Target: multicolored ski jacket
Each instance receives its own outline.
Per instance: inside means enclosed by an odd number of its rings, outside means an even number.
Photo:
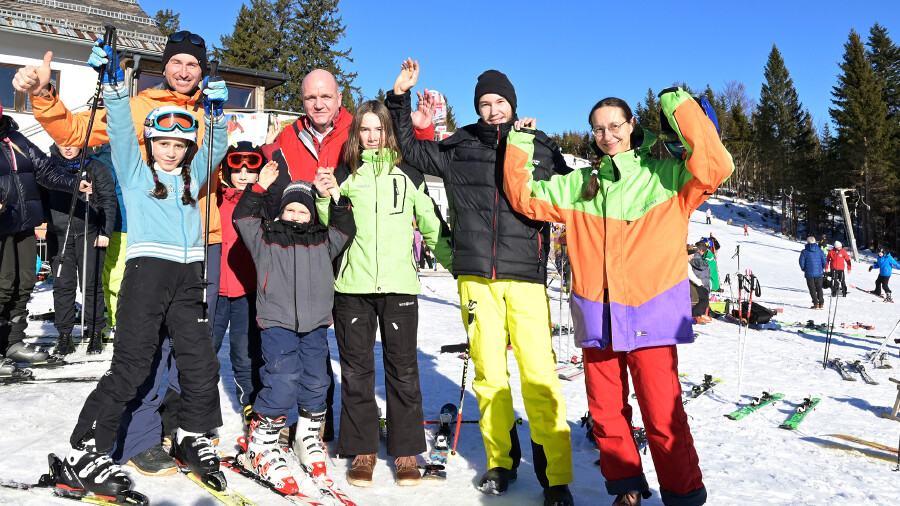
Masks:
[[[544,181],[532,180],[533,135],[525,132],[510,132],[504,167],[505,188],[512,208],[530,218],[566,224],[569,252],[573,273],[572,313],[575,324],[575,337],[577,346],[605,348],[611,342],[615,351],[625,351],[654,346],[693,342],[689,283],[684,263],[689,216],[733,171],[732,158],[721,142],[714,126],[689,94],[679,89],[662,95],[660,101],[663,112],[687,149],[686,160],[656,160],[649,155],[656,138],[653,134],[636,126],[632,138],[632,150],[603,158],[599,167],[600,191],[592,201],[582,199],[581,194],[591,177],[590,167]]]

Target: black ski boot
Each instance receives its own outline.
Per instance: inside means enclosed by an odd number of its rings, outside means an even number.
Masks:
[[[89,341],[87,349],[87,355],[94,355],[102,353],[103,349],[102,338],[102,332],[93,331],[88,332]]]
[[[75,352],[75,346],[73,341],[71,332],[66,333],[61,333],[58,337],[57,343],[52,352],[52,355],[57,356],[64,356]]]
[[[179,438],[178,433],[182,430],[178,429],[175,439],[172,443],[172,454],[180,468],[185,469],[198,477],[206,485],[221,492],[228,486],[224,475],[220,469],[220,461],[217,451],[210,438],[206,435],[183,435]]]
[[[148,500],[140,494],[131,491],[132,481],[112,460],[108,454],[97,452],[92,439],[81,443],[69,451],[65,459],[61,461],[54,455],[50,454],[50,476],[54,483],[56,492],[63,496],[80,498],[88,495],[92,495],[110,499],[128,504],[127,498],[142,499],[146,502],[135,504],[149,504]]]
[[[8,359],[3,359],[0,363],[0,380],[18,381],[31,379],[33,375],[32,371],[28,369],[19,368],[15,361]]]
[[[32,345],[28,345],[21,341],[20,341],[10,345],[6,351],[6,358],[10,359],[18,363],[29,363],[34,364],[46,362],[50,356],[50,354],[37,347]]]
[[[567,485],[555,485],[543,489],[544,499],[544,506],[574,506],[574,499]]]
[[[493,495],[502,495],[508,488],[509,483],[517,479],[517,471],[499,467],[495,467],[487,471],[481,478],[477,487],[482,493]]]

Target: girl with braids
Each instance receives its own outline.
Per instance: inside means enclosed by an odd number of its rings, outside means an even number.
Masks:
[[[106,456],[113,448],[126,403],[134,398],[139,388],[147,379],[162,336],[170,336],[175,350],[181,388],[177,435],[173,443],[173,457],[201,477],[219,470],[218,456],[207,434],[221,424],[218,388],[219,367],[204,306],[201,265],[204,255],[200,209],[197,204],[198,193],[207,178],[207,164],[218,165],[227,147],[225,120],[220,106],[228,96],[223,80],[212,78],[204,88],[206,133],[203,147],[197,150],[198,120],[182,107],[164,106],[152,110],[144,122],[143,134],[147,161],[143,160],[125,84],[119,70],[111,83],[104,72],[103,94],[114,169],[122,190],[129,230],[124,277],[119,294],[116,341],[111,366],[84,404],[70,439],[72,447],[63,465],[67,490],[113,496],[131,487],[130,479]],[[208,142],[214,142],[213,160],[208,160]]]
[[[703,100],[697,101],[679,87],[662,91],[659,114],[665,145],[675,158],[657,160],[649,154],[657,136],[639,126],[627,104],[619,98],[602,99],[591,110],[588,117],[594,136],[592,166],[544,181],[532,178],[535,119],[523,118],[509,134],[504,166],[505,191],[513,208],[528,218],[565,224],[573,278],[571,303],[576,345],[583,348],[585,379],[589,408],[594,421],[593,435],[601,452],[600,467],[609,493],[616,497],[614,505],[636,505],[651,494],[632,435],[632,408],[629,404],[629,374],[632,380],[658,477],[662,502],[667,505],[703,505],[707,495],[682,402],[676,345],[693,342],[689,285],[683,258],[690,216],[733,170],[733,162],[719,138],[713,116],[706,114]]]

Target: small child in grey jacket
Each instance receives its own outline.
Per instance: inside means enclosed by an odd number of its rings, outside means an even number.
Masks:
[[[340,195],[336,186],[332,190],[331,216],[328,227],[321,225],[316,216],[315,199],[311,182],[295,181],[285,189],[281,199],[280,216],[271,222],[262,218],[267,189],[278,177],[277,163],[270,162],[261,170],[258,183],[246,188],[233,213],[234,224],[255,262],[257,275],[257,321],[262,329],[262,353],[265,365],[261,372],[262,388],[253,407],[255,413],[248,438],[238,440],[244,451],[237,457],[240,463],[286,494],[296,493],[298,489],[277,439],[282,428],[297,423],[295,451],[302,466],[313,475],[325,474],[324,448],[318,437],[318,430],[324,418],[329,377],[325,370],[328,357],[327,328],[332,324],[333,287],[334,283],[332,261],[351,243],[356,231],[348,197]]]

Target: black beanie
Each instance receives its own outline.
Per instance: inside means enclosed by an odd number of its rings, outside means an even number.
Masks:
[[[191,33],[187,31],[187,35],[181,40],[177,42],[169,40],[165,46],[161,62],[163,70],[164,70],[169,60],[174,56],[178,54],[188,54],[193,56],[198,60],[201,70],[201,76],[207,75],[207,60],[205,43],[203,47],[196,45],[190,41],[190,37]]]
[[[299,180],[291,183],[286,187],[282,195],[279,213],[279,217],[287,205],[294,202],[298,202],[307,207],[311,215],[310,223],[315,223],[317,219],[315,198],[313,191],[313,187],[311,183],[306,181]]]
[[[487,70],[479,76],[475,91],[474,102],[476,113],[480,115],[479,101],[482,96],[489,93],[494,93],[503,97],[510,103],[514,115],[517,108],[517,101],[515,89],[505,74],[496,70]]]

